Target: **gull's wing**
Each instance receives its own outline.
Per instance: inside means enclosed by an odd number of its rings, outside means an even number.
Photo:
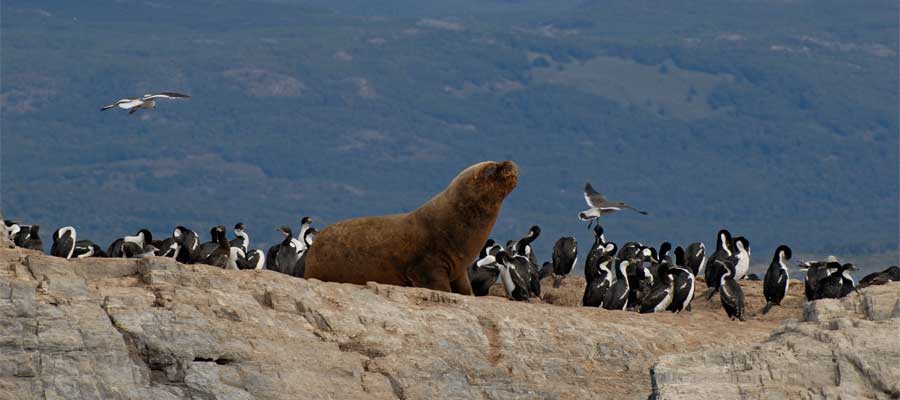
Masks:
[[[190,98],[189,95],[172,92],[159,92],[161,93],[147,94],[140,99],[144,100],[159,99],[173,99],[186,98]]]
[[[644,215],[648,215],[648,212],[641,210],[638,209],[632,206],[622,203],[622,207],[625,208],[630,209]]]
[[[117,106],[124,109],[129,109],[140,105],[143,102],[139,99],[129,98],[124,98],[119,100],[112,104],[103,107],[100,111],[104,111]]]
[[[595,208],[599,207],[602,203],[606,203],[608,201],[604,195],[596,191],[589,182],[585,184],[584,197],[586,202],[590,207]]]

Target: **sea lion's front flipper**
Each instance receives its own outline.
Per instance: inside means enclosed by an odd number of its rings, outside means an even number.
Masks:
[[[426,282],[421,285],[413,285],[420,287],[447,292],[451,292],[451,284],[448,276],[444,274],[432,274],[428,282]]]
[[[470,281],[467,274],[464,274],[455,280],[450,282],[451,289],[453,293],[465,295],[472,295],[473,293]]]

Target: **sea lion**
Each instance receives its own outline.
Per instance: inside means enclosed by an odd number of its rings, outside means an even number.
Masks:
[[[339,222],[324,229],[309,250],[305,278],[362,285],[369,281],[400,286],[413,286],[468,295],[473,294],[466,270],[478,254],[488,237],[498,216],[504,199],[516,187],[518,180],[518,167],[513,161],[478,163],[462,171],[446,189],[412,212],[385,216],[358,218]]]

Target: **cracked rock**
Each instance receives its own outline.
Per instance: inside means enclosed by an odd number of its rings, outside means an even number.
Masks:
[[[783,305],[764,316],[757,314],[764,303],[758,282],[744,282],[749,316],[745,323],[729,321],[717,303],[696,300],[692,313],[643,315],[570,306],[580,299],[583,281],[567,278],[560,289],[548,288],[545,302],[519,303],[493,296],[479,298],[371,283],[364,286],[309,281],[268,271],[229,271],[203,265],[184,265],[158,258],[62,260],[25,249],[0,249],[0,331],[0,399],[578,399],[582,398],[645,399],[652,395],[665,399],[792,398],[894,398],[900,395],[897,284],[867,289],[837,303],[804,305],[801,285],[793,285]]]

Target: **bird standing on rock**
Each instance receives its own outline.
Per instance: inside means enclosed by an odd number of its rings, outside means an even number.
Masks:
[[[60,228],[55,231],[52,236],[53,242],[51,249],[51,255],[68,259],[71,259],[73,255],[77,238],[75,229],[70,226]]]
[[[773,306],[780,305],[788,290],[789,284],[789,273],[786,262],[791,258],[792,254],[791,248],[785,245],[780,245],[776,250],[772,260],[764,278],[764,296],[767,302],[761,314],[767,314]]]
[[[79,240],[75,243],[75,247],[73,253],[73,257],[77,258],[100,257],[107,257],[106,251],[103,251],[101,247],[90,240]]]
[[[627,277],[626,271],[630,263],[630,260],[621,260],[615,271],[616,280],[612,287],[607,291],[602,303],[602,308],[609,310],[625,310],[629,305],[629,295],[631,291]]]
[[[690,268],[685,267],[685,252],[679,245],[675,250],[675,266],[671,270],[673,278],[673,286],[674,292],[672,301],[670,305],[667,309],[673,312],[690,311],[690,304],[694,297],[695,283],[695,276]]]
[[[289,275],[293,275],[293,270],[300,258],[300,254],[298,253],[297,246],[290,227],[286,225],[278,229],[284,236],[283,241],[279,244],[274,245],[269,251],[266,257],[267,261],[267,268]]]
[[[731,258],[726,260],[716,260],[724,272],[720,279],[720,284],[719,286],[721,303],[727,314],[733,320],[736,318],[741,321],[745,321],[744,316],[744,294],[740,285],[735,279],[735,267]]]
[[[659,264],[657,272],[657,277],[653,285],[647,295],[642,298],[639,310],[640,313],[652,313],[664,311],[671,305],[674,295],[674,287],[672,274],[670,272],[670,262],[663,262]]]
[[[691,270],[693,275],[697,276],[704,271],[707,260],[705,245],[701,242],[694,242],[689,245],[685,251],[685,262],[684,266]]]
[[[597,248],[595,253],[589,255],[592,259],[591,263],[585,265],[584,273],[586,281],[590,282],[598,277],[600,272],[598,267],[606,261],[606,266],[611,272],[614,264],[608,263],[615,258],[617,250],[617,245],[613,242],[607,242],[601,247]]]
[[[489,294],[490,287],[497,282],[500,272],[497,266],[496,257],[490,253],[492,249],[501,247],[492,239],[488,239],[480,252],[478,259],[468,268],[467,273],[475,296],[485,296]]]
[[[229,262],[237,254],[232,253],[230,244],[226,234],[226,229],[224,225],[220,225],[213,228],[212,233],[217,247],[204,258],[201,262],[208,265],[216,266],[221,268],[225,268],[229,267]],[[235,266],[231,269],[237,269]]]
[[[553,288],[559,288],[563,279],[571,272],[577,262],[577,240],[573,237],[563,237],[558,240],[554,246],[552,257],[552,261],[554,281]]]
[[[595,261],[595,265],[592,267],[591,278],[586,277],[587,284],[585,288],[585,292],[582,299],[582,305],[586,307],[598,307],[602,306],[607,293],[613,285],[615,276],[609,266],[614,264],[614,258],[610,253],[606,253]],[[608,244],[614,246],[614,242]]]
[[[715,261],[723,261],[732,256],[732,237],[730,232],[725,229],[721,229],[717,235],[716,249],[712,255],[707,261],[705,271],[705,282],[709,288],[706,297],[709,301],[718,290],[721,278],[725,273],[721,266],[722,264]]]
[[[805,272],[804,283],[804,287],[805,295],[808,301],[813,301],[820,298],[819,283],[835,271],[840,265],[835,256],[829,256],[826,261],[815,261],[801,262],[798,267]]]
[[[125,236],[111,243],[107,250],[107,254],[112,258],[130,258],[145,254],[145,245],[148,245],[152,243],[152,233],[147,229],[142,229],[132,236]]]
[[[590,248],[588,253],[585,258],[584,271],[586,271],[594,265],[595,265],[596,259],[602,254],[605,243],[604,229],[598,222],[594,227],[594,241]]]
[[[855,286],[854,281],[848,272],[858,270],[855,266],[849,263],[841,264],[834,262],[826,266],[830,270],[835,270],[825,278],[818,282],[818,294],[817,298],[821,299],[830,298],[842,298],[851,292]]]
[[[504,251],[500,251],[494,256],[500,271],[500,279],[507,294],[508,298],[517,301],[529,301],[529,286],[523,277],[528,271],[520,271],[520,269],[527,269],[527,260],[523,257],[511,257]]]
[[[22,230],[19,234],[19,238],[21,238],[21,244],[16,243],[19,246],[28,249],[35,250],[43,252],[43,243],[40,237],[39,233],[40,225],[35,224],[28,227],[23,226]]]
[[[249,236],[246,231],[246,227],[244,223],[240,222],[234,226],[233,232],[236,238],[231,240],[230,245],[233,247],[239,247],[243,252],[248,252],[250,240]]]

